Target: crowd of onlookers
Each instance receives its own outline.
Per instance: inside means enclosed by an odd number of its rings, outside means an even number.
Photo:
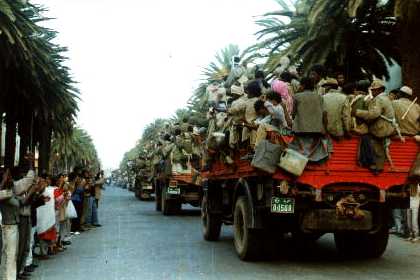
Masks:
[[[90,171],[80,168],[76,168],[69,174],[60,174],[53,176],[46,174],[36,175],[33,167],[34,159],[30,154],[27,158],[27,166],[10,169],[6,168],[0,171],[0,186],[1,234],[0,247],[2,251],[0,262],[0,278],[5,280],[28,279],[30,275],[38,266],[37,261],[46,260],[59,253],[65,251],[67,247],[71,245],[71,237],[100,226],[98,218],[98,209],[104,182],[103,171],[93,175]]]

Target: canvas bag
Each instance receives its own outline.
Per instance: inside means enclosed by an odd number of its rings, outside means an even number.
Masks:
[[[267,140],[263,139],[256,147],[255,150],[255,154],[251,163],[251,166],[264,171],[271,174],[275,173],[277,165],[279,161],[281,153],[282,153],[282,149],[281,145],[273,144]]]

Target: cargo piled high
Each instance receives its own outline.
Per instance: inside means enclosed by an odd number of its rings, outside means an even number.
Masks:
[[[273,247],[284,235],[291,235],[298,246],[313,242],[326,233],[333,233],[337,249],[344,255],[371,257],[380,257],[387,248],[389,232],[389,216],[392,209],[404,209],[410,206],[410,197],[418,196],[416,190],[420,176],[420,158],[418,154],[420,108],[411,88],[406,86],[391,90],[386,88],[384,81],[367,75],[363,79],[348,82],[342,73],[332,73],[320,65],[312,65],[305,75],[298,70],[301,65],[294,65],[286,55],[271,75],[266,75],[261,66],[243,61],[239,56],[233,55],[229,67],[221,69],[209,77],[208,82],[200,86],[204,102],[174,120],[159,120],[159,125],[153,125],[153,132],[144,146],[151,155],[151,180],[156,191],[156,209],[167,215],[178,213],[183,203],[201,207],[204,240],[214,241],[219,238],[222,225],[233,225],[235,249],[242,260],[256,259],[265,255],[264,251]]]

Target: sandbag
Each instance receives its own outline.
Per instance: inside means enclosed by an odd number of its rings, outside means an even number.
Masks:
[[[255,149],[255,153],[252,161],[251,166],[264,171],[271,174],[275,173],[277,165],[279,161],[282,150],[282,147],[279,145],[270,143],[270,142],[264,139],[257,145]]]

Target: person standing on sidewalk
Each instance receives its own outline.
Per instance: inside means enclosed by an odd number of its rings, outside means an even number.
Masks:
[[[37,208],[44,206],[48,199],[42,195],[42,194],[47,186],[46,180],[39,177],[38,179],[37,188],[35,194],[32,199],[31,205],[31,227],[32,225],[30,240],[30,244],[29,253],[26,261],[25,272],[32,272],[39,266],[34,263],[33,255],[33,249],[35,241],[35,237],[37,225]]]
[[[94,184],[93,179],[89,172],[90,171],[85,170],[83,173],[84,187],[83,209],[82,219],[81,221],[82,225],[82,229],[89,229],[93,227],[93,223],[94,223],[93,219],[94,213],[93,204],[95,192],[94,191]]]
[[[83,214],[83,209],[84,187],[84,180],[75,173],[71,173],[69,176],[69,181],[73,184],[74,181],[74,189],[72,193],[71,199],[75,208],[77,214],[77,218],[72,219],[71,224],[71,231],[76,233],[82,231],[81,222],[83,221],[81,221]]]
[[[13,188],[14,186],[12,177],[8,168],[0,173],[2,180],[0,184],[0,190],[4,193],[5,199],[0,202],[0,209],[2,217],[2,238],[3,244],[0,271],[0,278],[6,280],[13,280],[17,279],[17,254],[19,234],[18,228],[20,215],[19,214],[19,208],[20,204],[13,192]]]
[[[105,180],[103,171],[101,171],[96,175],[95,179],[94,192],[94,204],[92,209],[93,219],[93,225],[96,227],[100,227],[98,216],[99,203],[101,199],[102,195],[102,190],[105,183]]]
[[[26,175],[20,179],[20,169],[15,169],[17,174],[14,174],[14,192],[18,198],[20,202],[20,209],[19,228],[18,226],[19,234],[18,250],[17,261],[17,271],[19,276],[25,275],[24,269],[26,264],[26,260],[29,254],[30,248],[30,244],[32,228],[31,215],[31,209],[30,204],[28,204],[30,197],[29,191],[31,187],[34,183],[35,177],[35,173],[33,169],[33,163],[34,159],[32,155],[28,155],[26,159],[28,163],[29,170]]]
[[[409,236],[407,240],[408,241],[414,242],[418,242],[420,240],[419,237],[419,221],[418,223],[419,211],[420,199],[419,184],[412,184],[410,187],[410,209],[408,209],[408,220]]]

